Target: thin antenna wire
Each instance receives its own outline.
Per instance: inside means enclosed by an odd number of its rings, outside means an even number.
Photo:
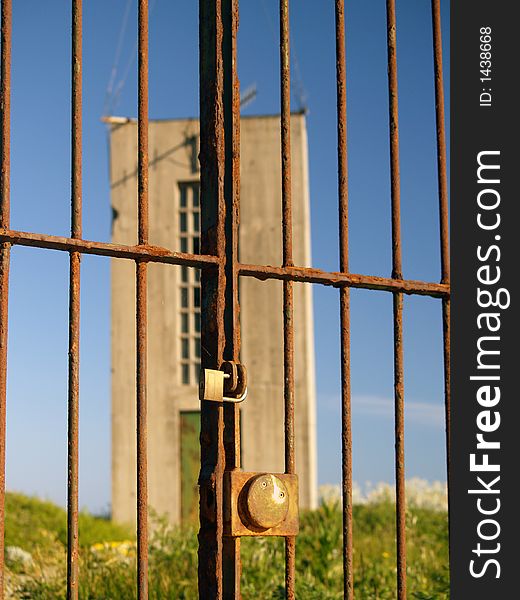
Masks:
[[[257,89],[256,82],[255,82],[249,86],[241,93],[240,98],[240,105],[241,111],[254,101],[257,95]]]
[[[265,0],[262,0],[262,7],[272,35],[275,45],[278,45],[278,40],[275,27],[273,21],[272,16],[269,12],[267,8]]]
[[[114,111],[119,101],[122,90],[131,71],[137,58],[138,45],[136,40],[133,51],[130,56],[122,78],[118,83],[114,91],[111,108],[112,111]],[[149,13],[149,17],[150,19],[156,4],[156,0],[152,0],[150,4]]]
[[[131,5],[134,0],[127,0],[127,1],[120,29],[110,77],[107,87],[103,111],[103,115],[108,115],[111,106],[113,95],[113,90],[122,50],[123,43],[127,28]]]
[[[291,43],[293,67],[293,76],[292,78],[293,92],[297,99],[298,103],[298,110],[307,113],[308,108],[307,103],[307,92],[304,86],[296,50],[296,46],[293,41],[293,37],[291,34]]]
[[[291,85],[292,97],[296,99],[297,103],[297,110],[306,113],[308,109],[307,100],[308,94],[304,86],[297,54],[293,39],[293,32],[291,29],[290,36],[292,72]],[[266,4],[266,0],[262,0],[261,4],[272,35],[275,46],[277,46],[279,42],[272,15],[269,11]]]

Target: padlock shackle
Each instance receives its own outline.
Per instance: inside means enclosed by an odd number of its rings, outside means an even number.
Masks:
[[[246,387],[244,392],[241,396],[237,398],[223,397],[223,401],[226,402],[235,403],[239,403],[243,402],[246,398],[248,393],[248,388]]]

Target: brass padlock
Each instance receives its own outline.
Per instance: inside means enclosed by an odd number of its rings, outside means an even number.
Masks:
[[[210,369],[202,369],[199,384],[199,396],[200,400],[207,400],[219,402],[223,402],[224,376],[225,376],[224,372]]]
[[[235,389],[233,395],[224,395],[226,388],[226,394],[230,394],[225,385],[225,380],[231,378],[230,373],[223,370],[203,369],[200,374],[199,387],[199,399],[218,402],[226,402],[239,403],[245,400],[247,393],[246,371],[243,365],[237,364],[239,377],[234,386]],[[223,363],[224,366],[230,363]]]

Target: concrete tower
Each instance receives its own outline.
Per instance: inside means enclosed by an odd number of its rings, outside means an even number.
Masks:
[[[196,269],[177,266],[150,264],[148,284],[148,429],[149,505],[160,514],[167,513],[172,522],[195,519],[198,513],[199,425],[198,375],[200,351],[200,302],[199,273]],[[242,469],[249,471],[284,472],[283,413],[283,349],[282,282],[240,278],[241,359],[248,371],[249,396],[241,406]],[[199,122],[195,118],[149,122],[149,195],[150,243],[176,251],[199,252],[199,181],[198,148]],[[116,521],[135,522],[136,503],[135,378],[135,266],[133,261],[112,260],[112,512]],[[240,261],[244,263],[280,265],[282,259],[280,125],[278,116],[242,117],[241,122],[241,190]],[[314,507],[317,501],[314,348],[311,286],[294,284],[296,444],[296,466],[300,484],[300,507]],[[133,120],[112,118],[110,122],[111,187],[114,243],[137,244],[137,124]],[[296,265],[311,265],[307,138],[304,114],[293,114],[291,128],[294,259]]]

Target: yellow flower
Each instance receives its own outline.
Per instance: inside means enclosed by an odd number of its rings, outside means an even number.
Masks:
[[[97,543],[91,546],[91,550],[95,553],[102,552],[115,552],[115,553],[125,557],[135,555],[135,542],[127,540],[123,541],[113,541],[107,542]]]

